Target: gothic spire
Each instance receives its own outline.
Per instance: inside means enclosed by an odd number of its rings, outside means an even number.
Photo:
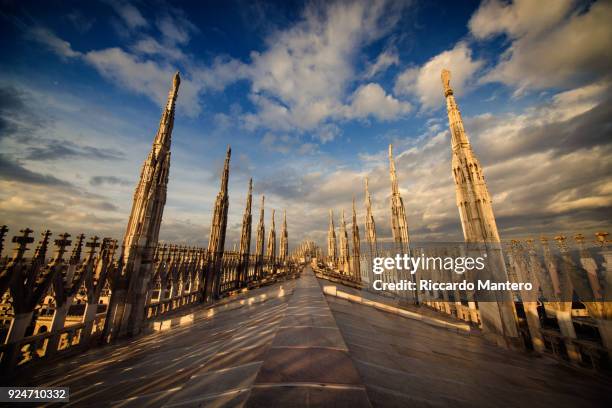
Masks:
[[[228,205],[229,207],[228,189],[229,169],[231,154],[231,147],[228,145],[223,171],[221,177],[220,190],[217,195],[213,215],[208,249],[211,253],[222,254],[224,249],[227,221]]]
[[[180,84],[180,74],[177,70],[173,78],[172,86],[169,92],[166,104],[161,116],[158,132],[155,138],[154,145],[158,147],[165,146],[168,150],[170,146],[171,134],[174,121],[175,105]]]
[[[257,229],[256,245],[255,252],[256,256],[263,257],[264,253],[265,228],[264,212],[265,196],[262,195],[261,200],[260,212],[259,221]]]
[[[464,129],[463,122],[450,85],[450,74],[449,70],[443,70],[441,74],[442,83],[447,105],[447,110],[451,135],[452,159],[452,173],[456,188],[456,201],[466,242],[481,242],[496,243],[500,242],[490,196],[485,182],[479,162],[473,152]],[[484,335],[494,337],[498,343],[518,342],[520,337],[516,323],[516,313],[512,299],[509,293],[503,292],[497,296],[497,301],[479,303],[480,314]],[[487,246],[487,265],[494,265],[490,269],[492,274],[499,280],[503,281],[509,279],[500,245]]]
[[[372,209],[371,195],[370,194],[368,184],[368,179],[366,176],[365,181],[365,196],[366,214],[365,218],[366,236],[368,243],[370,251],[370,256],[373,257],[377,256],[378,251],[376,229]]]
[[[139,181],[136,187],[131,211],[124,237],[119,262],[122,271],[115,277],[115,291],[109,305],[109,319],[105,322],[104,337],[107,341],[111,341],[122,333],[136,334],[140,331],[143,318],[137,311],[143,311],[148,282],[153,273],[152,268],[155,248],[158,241],[163,212],[165,206],[169,176],[171,140],[174,120],[175,105],[180,84],[180,76],[178,72],[174,76],[167,103],[162,113],[158,130],[151,149],[142,167]],[[75,248],[77,256],[80,257],[82,239]]]
[[[388,155],[389,159],[390,171],[391,186],[392,194],[399,194],[399,188],[398,184],[395,164],[393,156],[393,145],[389,143],[389,150]]]
[[[349,246],[348,235],[346,227],[345,216],[344,210],[342,210],[341,220],[340,241],[340,247],[339,264],[338,266],[340,270],[346,273],[349,273]]]
[[[283,210],[283,221],[280,240],[280,248],[279,257],[281,261],[285,260],[288,254],[288,233],[287,229],[286,210]]]
[[[353,264],[352,273],[355,279],[360,279],[361,275],[360,270],[360,239],[359,230],[357,222],[357,217],[355,203],[355,198],[353,195],[352,212],[352,228],[353,250]]]
[[[332,208],[329,211],[329,217],[328,240],[328,255],[329,261],[334,265],[338,256],[337,249],[337,243]]]
[[[391,218],[392,231],[397,251],[401,253],[407,253],[409,246],[409,236],[408,225],[403,200],[400,193],[394,159],[393,156],[393,148],[390,143],[389,148],[390,178],[391,182]]]
[[[227,226],[229,202],[227,187],[228,187],[230,156],[231,158],[231,149],[228,145],[221,181],[220,191],[217,195],[212,219],[208,249],[211,259],[211,265],[207,272],[205,292],[205,298],[210,301],[210,297],[218,298],[220,294],[222,267],[222,259],[225,246],[225,242]]]
[[[444,94],[447,104],[447,110],[452,141],[452,147],[453,151],[462,147],[469,147],[469,141],[466,132],[465,132],[461,116],[459,109],[454,97],[454,93],[450,85],[451,72],[444,68],[441,73],[441,77],[444,89]]]
[[[231,154],[231,148],[228,144],[226,155],[223,171],[221,180],[220,193],[227,195],[228,189],[229,169]]]
[[[269,233],[267,251],[267,256],[272,259],[276,257],[276,243],[275,220],[275,211],[273,208],[272,210],[271,225]]]
[[[252,213],[252,177],[249,181],[249,186],[246,203],[246,206],[243,218],[241,237],[240,244],[240,254],[244,255],[248,255],[250,251],[251,237]]]
[[[133,246],[153,247],[157,242],[165,203],[170,163],[171,134],[173,129],[175,104],[178,94],[180,82],[180,76],[177,71],[173,79],[173,83],[168,96],[168,101],[162,113],[159,128],[154,140],[152,148],[142,167],[140,179],[136,188],[131,212],[124,238],[122,256],[124,260],[124,265],[131,262],[130,258],[134,255],[132,250]]]
[[[456,197],[465,239],[469,242],[499,242],[499,236],[492,207],[492,201],[488,191],[480,164],[473,151],[466,133],[458,106],[455,100],[452,88],[450,86],[450,71],[443,69],[441,75],[447,106],[447,110],[451,135],[452,159],[452,172],[456,187]]]

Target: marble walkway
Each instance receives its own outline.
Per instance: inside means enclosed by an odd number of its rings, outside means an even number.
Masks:
[[[164,332],[143,336],[120,344],[94,349],[86,353],[51,364],[32,376],[15,378],[15,385],[70,387],[70,403],[61,406],[172,407],[303,407],[318,406],[341,407],[496,407],[527,406],[550,407],[606,406],[612,389],[606,380],[567,368],[551,360],[503,350],[486,343],[480,338],[453,332],[323,294],[321,287],[326,281],[318,282],[310,268],[306,268],[299,279],[252,291],[248,296],[267,299],[225,310]]]

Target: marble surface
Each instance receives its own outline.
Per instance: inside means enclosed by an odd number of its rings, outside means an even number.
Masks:
[[[605,406],[611,390],[610,384],[600,378],[577,372],[548,359],[500,349],[475,336],[464,335],[324,295],[321,285],[307,267],[300,278],[252,291],[248,296],[266,295],[264,302],[241,305],[166,331],[148,335],[114,345],[93,349],[80,355],[50,364],[27,377],[17,377],[13,385],[70,386],[70,403],[62,406],[175,407],[408,407],[538,406],[543,407]]]

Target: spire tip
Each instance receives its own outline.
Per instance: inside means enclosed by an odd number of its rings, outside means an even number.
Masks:
[[[450,83],[451,73],[448,69],[444,68],[441,72],[441,78],[444,89],[445,96],[448,96],[453,94],[452,87],[451,89]]]

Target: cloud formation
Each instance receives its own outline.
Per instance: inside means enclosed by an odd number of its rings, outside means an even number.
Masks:
[[[394,90],[399,95],[413,95],[417,97],[424,109],[430,109],[443,105],[444,99],[440,84],[440,74],[443,69],[451,69],[453,80],[453,88],[460,93],[465,91],[466,87],[473,79],[474,75],[483,65],[483,60],[473,59],[472,52],[467,43],[459,42],[451,49],[443,52],[433,57],[420,67],[411,67],[405,70],[397,77]]]
[[[354,60],[359,49],[379,38],[396,24],[401,6],[383,1],[377,1],[371,4],[364,2],[332,2],[323,6],[313,3],[306,7],[301,21],[287,30],[277,32],[267,40],[268,48],[263,52],[252,52],[249,70],[252,86],[251,100],[256,107],[256,113],[245,114],[244,119],[248,128],[266,127],[283,130],[311,130],[331,119],[364,118],[371,116],[381,119],[392,119],[409,110],[408,105],[387,94],[379,84],[373,83],[367,84],[349,94],[349,83],[355,79]],[[372,76],[398,59],[388,54],[381,57],[370,69]],[[385,106],[374,106],[381,100]]]
[[[538,106],[526,108],[522,112],[497,114],[487,113],[463,119],[474,149],[481,161],[494,204],[494,208],[503,239],[555,233],[590,233],[610,227],[607,214],[612,210],[612,185],[607,175],[612,174],[612,113],[607,95],[611,90],[608,83],[595,83],[584,87],[556,94]],[[442,129],[433,121],[425,133],[416,138],[401,137],[395,142],[396,162],[401,192],[405,202],[412,239],[416,241],[462,239],[461,228],[455,202],[455,191],[450,169],[450,137],[444,121]],[[378,154],[362,156],[364,170],[339,169],[326,174],[314,172],[298,178],[294,177],[279,191],[273,191],[288,198],[302,194],[294,210],[311,215],[311,219],[300,221],[310,237],[324,246],[327,226],[327,208],[333,208],[337,218],[341,209],[350,210],[352,197],[356,194],[358,202],[363,201],[363,178],[369,177],[378,232],[382,240],[391,240],[389,200],[390,191],[386,151],[382,150]],[[363,228],[364,206],[358,206],[359,222]],[[282,185],[278,179],[269,187]],[[462,94],[456,96],[461,106]]]
[[[372,116],[382,120],[387,120],[394,119],[404,114],[408,113],[411,109],[411,105],[407,102],[403,102],[386,93],[380,85],[375,83],[369,83],[358,88],[351,97],[351,102],[346,111],[346,117],[365,118]]]
[[[394,142],[399,179],[413,239],[462,239],[450,169],[450,150],[446,120],[440,78],[441,68],[450,68],[459,105],[474,113],[463,118],[475,150],[484,166],[503,238],[545,232],[604,229],[612,206],[610,124],[610,3],[601,1],[582,5],[567,0],[547,3],[484,1],[461,33],[470,32],[434,48],[436,52],[399,47],[405,20],[399,24],[406,2],[311,2],[298,14],[278,25],[264,24],[273,10],[250,6],[262,19],[250,33],[263,34],[260,45],[247,47],[242,57],[220,52],[199,53],[211,27],[196,26],[189,15],[166,4],[154,9],[123,1],[107,1],[118,36],[99,47],[86,47],[84,41],[66,41],[68,30],[51,31],[42,19],[25,31],[26,37],[76,70],[79,64],[95,70],[104,80],[122,90],[148,98],[159,106],[165,102],[171,75],[180,68],[183,80],[180,93],[171,177],[162,230],[162,240],[205,245],[208,238],[212,202],[217,191],[222,155],[215,159],[210,152],[230,140],[236,154],[232,159],[229,246],[238,239],[248,176],[254,175],[256,195],[266,194],[267,208],[288,208],[291,245],[304,237],[325,241],[328,208],[350,210],[352,196],[363,202],[363,177],[369,176],[379,236],[390,240],[387,141]],[[93,107],[79,97],[60,93],[61,86],[31,95],[26,87],[3,74],[0,89],[0,216],[14,224],[89,231],[121,237],[126,222],[138,168],[148,150],[159,113],[134,107],[122,118],[111,108]],[[497,92],[515,92],[514,104],[483,105],[481,94],[468,92],[486,83]],[[543,91],[521,100],[532,88]],[[363,207],[358,203],[359,221],[363,224]],[[91,30],[106,22],[97,16],[96,25]]]
[[[559,1],[551,0],[543,2],[517,1],[510,3],[503,3],[497,0],[483,2],[468,24],[471,32],[477,39],[486,40],[498,35],[505,35],[511,40],[511,44],[501,56],[500,60],[483,79],[483,81],[498,81],[517,88],[517,94],[532,89],[543,89],[551,87],[583,84],[597,77],[609,75],[612,68],[612,49],[611,45],[612,31],[612,4],[608,1],[598,1],[583,7],[577,7],[575,2],[568,0]]]

